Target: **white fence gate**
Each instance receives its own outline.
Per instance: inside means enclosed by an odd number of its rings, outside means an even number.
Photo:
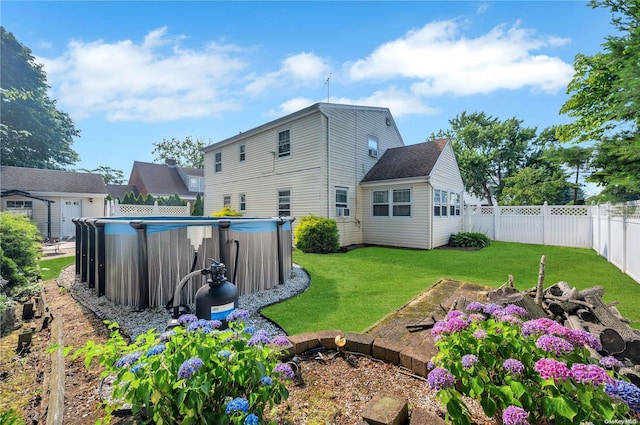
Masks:
[[[466,206],[464,215],[465,231],[485,233],[491,239],[501,241],[585,248],[591,248],[640,283],[640,200],[617,205],[579,206],[550,206],[546,204],[539,206]]]
[[[142,216],[189,216],[191,213],[191,207],[189,201],[186,206],[159,206],[156,200],[153,205],[119,204],[118,199],[109,201],[105,204],[105,217],[118,216],[125,216],[129,217]]]

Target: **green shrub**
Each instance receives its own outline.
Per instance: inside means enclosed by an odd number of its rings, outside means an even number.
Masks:
[[[198,193],[195,201],[192,208],[191,216],[203,216],[204,214],[204,202],[202,196]]]
[[[309,215],[301,218],[301,219],[295,230],[295,246],[302,251],[306,253],[329,253],[336,252],[339,248],[339,235],[337,225],[335,220],[321,217],[313,215]]]
[[[451,235],[449,241],[449,245],[453,247],[468,247],[483,248],[489,246],[491,243],[490,239],[483,233],[475,232],[459,232],[459,233]]]
[[[230,207],[229,206],[225,206],[220,210],[212,213],[210,217],[238,217],[242,216],[242,213],[236,211]]]
[[[111,397],[116,402],[105,405],[107,416],[99,423],[110,423],[112,413],[124,405],[130,405],[134,414],[144,409],[150,421],[156,424],[177,424],[230,425],[262,423],[263,413],[288,398],[288,393],[284,381],[294,378],[296,374],[288,363],[280,363],[279,358],[287,353],[282,348],[289,343],[286,337],[270,338],[266,332],[245,327],[244,320],[250,315],[244,310],[234,310],[227,318],[229,329],[219,329],[223,323],[217,320],[198,320],[194,314],[182,315],[178,321],[182,325],[160,335],[153,328],[128,345],[118,331],[117,324],[111,324],[112,333],[108,342],[102,346],[91,341],[74,353],[73,358],[82,356],[88,369],[95,357],[105,369],[101,377],[115,376]]]
[[[37,261],[40,255],[40,244],[42,239],[36,225],[25,217],[5,212],[1,212],[0,217],[0,275],[8,281],[7,287],[12,289],[13,293],[18,286],[28,286],[39,278]],[[25,292],[22,287],[20,292]]]

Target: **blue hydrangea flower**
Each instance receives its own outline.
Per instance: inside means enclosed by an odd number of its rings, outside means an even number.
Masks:
[[[254,414],[252,413],[246,416],[244,423],[246,425],[258,425],[259,423],[259,418]]]
[[[203,365],[203,361],[197,357],[193,357],[183,362],[179,369],[178,374],[179,379],[190,379],[192,375],[198,371]]]
[[[249,334],[251,335],[255,334],[256,330],[257,329],[253,326],[247,326],[244,330],[244,332]]]
[[[187,314],[180,316],[178,319],[178,323],[181,324],[186,324],[194,322],[198,320],[197,316],[194,314]]]
[[[217,354],[219,355],[217,356],[223,357],[227,359],[229,359],[231,352],[228,350],[220,350]]]
[[[118,368],[127,367],[132,365],[133,364],[141,357],[142,353],[141,351],[138,351],[133,353],[127,354],[123,356],[118,360],[116,361],[115,366]]]
[[[200,320],[194,321],[189,324],[187,328],[188,332],[194,332],[200,330],[205,333],[210,333],[214,330],[209,320],[201,319]]]
[[[247,345],[252,346],[259,344],[267,344],[271,342],[271,338],[267,332],[263,330],[259,330],[250,338],[247,344]]]
[[[145,356],[148,357],[154,356],[160,354],[165,351],[166,347],[164,344],[160,344],[153,347],[148,350]]]
[[[274,372],[282,374],[285,378],[289,379],[293,379],[295,375],[295,374],[292,369],[288,364],[283,363],[279,363],[274,369]]]
[[[148,364],[146,363],[140,363],[135,365],[130,369],[131,373],[135,374],[139,371],[145,366]]]
[[[229,414],[235,412],[239,412],[246,413],[249,408],[249,403],[247,399],[242,397],[237,397],[229,402],[226,407],[225,414]]]
[[[260,380],[261,384],[265,385],[270,386],[273,384],[273,381],[271,377],[267,376],[263,376]]]
[[[615,383],[609,383],[605,385],[605,392],[610,396],[619,399],[629,406],[630,409],[634,412],[640,412],[640,388],[633,384],[622,380],[615,380]]]
[[[240,309],[234,309],[226,318],[227,322],[239,321],[243,321],[249,318],[250,313],[246,310]]]

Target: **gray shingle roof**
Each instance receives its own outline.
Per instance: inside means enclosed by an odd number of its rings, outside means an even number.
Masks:
[[[137,187],[133,185],[125,185],[107,184],[106,187],[107,193],[113,198],[118,198],[122,199],[128,191],[130,192],[137,196],[138,196],[139,192]]]
[[[98,174],[79,172],[44,169],[39,169],[8,166],[0,166],[0,186],[2,190],[19,190],[28,192],[73,193],[106,194],[106,188],[102,176]]]
[[[364,177],[362,182],[387,180],[416,177],[429,176],[441,153],[449,140],[445,138],[417,144],[388,149]]]
[[[178,167],[170,167],[165,164],[150,163],[135,161],[134,166],[137,170],[140,178],[143,182],[147,192],[155,196],[162,195],[172,195],[176,193],[181,196],[195,196],[198,192],[190,192],[180,176]],[[180,168],[185,174],[195,176],[203,176],[203,170],[190,168]],[[129,184],[136,184],[130,181]]]

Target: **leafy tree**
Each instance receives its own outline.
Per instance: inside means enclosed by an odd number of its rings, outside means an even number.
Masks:
[[[596,141],[593,164],[595,171],[588,179],[604,187],[602,197],[612,200],[621,200],[640,198],[640,175],[637,165],[640,161],[640,70],[640,2],[625,0],[591,0],[590,6],[594,8],[601,7],[609,9],[612,14],[612,23],[617,35],[608,36],[603,46],[604,51],[591,56],[578,54],[574,61],[574,76],[567,89],[570,97],[559,111],[577,120],[560,128],[559,137],[564,142],[575,142]]]
[[[549,175],[549,169],[539,166],[526,166],[510,176],[505,178],[505,184],[502,193],[502,199],[501,204],[506,205],[542,205],[545,201],[549,204],[554,205],[563,204],[567,203],[566,192],[571,186],[566,179],[567,175],[558,167]]]
[[[548,155],[559,162],[575,170],[574,174],[575,176],[573,187],[573,203],[575,206],[578,202],[578,196],[581,185],[579,179],[581,171],[584,172],[588,171],[593,153],[593,148],[577,146],[572,146],[567,148],[563,147],[558,147],[550,151]]]
[[[105,184],[118,184],[116,185],[124,184],[125,180],[123,171],[106,166],[100,166],[94,169],[80,169],[79,171],[90,173],[98,174],[102,175]]]
[[[37,64],[29,49],[16,40],[13,34],[0,27],[2,60],[0,66],[0,102],[2,106],[2,113],[0,117],[0,135],[3,141],[0,145],[0,164],[5,165],[39,168],[59,169],[78,162],[78,155],[72,148],[73,138],[80,135],[69,115],[56,108],[56,101],[49,98],[47,92],[46,76],[41,64]]]
[[[464,113],[448,121],[451,127],[450,131],[440,133],[450,138],[459,163],[462,175],[467,191],[481,198],[491,201],[493,194],[500,200],[506,178],[512,175],[522,167],[526,160],[530,142],[536,135],[536,128],[522,127],[522,120],[512,118],[502,121],[483,112],[468,114]]]
[[[183,141],[175,138],[170,139],[163,139],[162,142],[153,142],[154,148],[152,154],[156,155],[154,162],[163,162],[168,159],[175,159],[178,166],[200,169],[204,169],[204,153],[200,150],[206,146],[202,139],[198,138],[193,139],[191,136],[187,136]]]
[[[198,192],[195,202],[194,202],[191,214],[193,216],[203,216],[204,214],[204,202],[202,196]]]

